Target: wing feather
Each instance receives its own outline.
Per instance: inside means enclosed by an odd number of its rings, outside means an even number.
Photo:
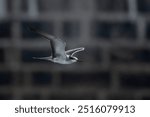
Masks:
[[[52,52],[52,56],[54,57],[58,56],[56,57],[61,57],[66,58],[65,47],[66,47],[66,43],[62,40],[53,36],[46,33],[38,30],[32,27],[29,27],[30,30],[40,35],[46,39],[50,41]]]
[[[81,48],[77,48],[69,50],[66,51],[66,54],[73,56],[74,54],[80,52],[80,51],[84,51],[85,48],[83,47],[79,47]]]

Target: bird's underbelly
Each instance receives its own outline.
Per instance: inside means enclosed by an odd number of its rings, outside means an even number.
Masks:
[[[59,59],[55,58],[53,62],[61,64],[71,64],[75,62],[69,60],[63,59]]]

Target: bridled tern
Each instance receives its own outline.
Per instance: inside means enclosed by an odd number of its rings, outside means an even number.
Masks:
[[[76,62],[80,62],[80,60],[78,60],[78,58],[74,56],[74,54],[80,51],[82,51],[85,49],[82,47],[73,49],[65,51],[66,43],[62,40],[46,33],[38,30],[34,28],[30,27],[29,28],[30,30],[40,35],[44,38],[50,41],[51,51],[51,55],[52,56],[39,58],[33,57],[34,59],[38,59],[50,61],[55,63],[64,64],[71,64]]]

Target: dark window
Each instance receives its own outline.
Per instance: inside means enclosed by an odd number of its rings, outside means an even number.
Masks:
[[[139,12],[144,13],[149,13],[150,11],[150,1],[148,0],[137,0],[138,6],[138,8]]]
[[[0,62],[4,62],[4,50],[0,48]]]
[[[150,50],[146,49],[133,49],[135,50],[127,48],[125,49],[118,48],[118,49],[113,50],[111,54],[111,60],[115,62],[127,62],[125,63],[129,62],[127,63],[142,62],[150,62]]]
[[[122,1],[118,0],[95,0],[96,9],[99,11],[104,11],[108,12],[106,11],[111,12],[117,11],[118,12],[123,11],[127,11],[128,9],[128,3],[127,2],[129,1],[125,0],[120,0]]]
[[[149,41],[150,39],[150,22],[148,22],[146,26],[146,36]]]
[[[106,22],[94,21],[93,25],[91,29],[92,35],[97,38],[108,38],[106,39],[115,38],[136,38],[136,28],[135,24],[134,24],[130,22]]]
[[[54,27],[52,22],[22,22],[22,34],[23,38],[28,39],[35,38],[37,38],[41,37],[41,36],[29,30],[29,26],[38,29],[36,30],[40,30],[49,34],[52,34],[53,36],[54,31]]]
[[[110,74],[107,72],[91,73],[87,73],[88,72],[84,73],[63,73],[62,76],[62,85],[66,86],[69,85],[71,86],[76,85],[82,85],[80,86],[86,85],[90,86],[90,85],[94,86],[92,85],[96,86],[94,85],[98,86],[102,86],[106,87],[105,86],[107,87],[109,85],[110,81]]]
[[[0,72],[0,85],[9,85],[13,83],[13,81],[12,74],[9,72]]]
[[[143,62],[150,62],[150,50],[144,49],[140,50],[139,49],[136,53],[135,58],[138,60],[136,61]]]
[[[50,73],[46,72],[36,72],[34,73],[33,74],[32,83],[35,85],[47,85],[51,84],[52,77]]]
[[[142,88],[150,88],[150,74],[146,74],[142,73],[140,74],[136,73],[138,74],[122,74],[120,75],[121,79],[121,86],[123,86],[125,88],[133,88],[137,89]]]
[[[71,0],[38,0],[38,4],[40,12],[41,11],[45,11],[43,12],[48,11],[62,11],[60,12],[65,11],[69,11],[71,8]]]
[[[111,29],[112,31],[111,27],[112,28],[110,24],[111,23],[101,22],[96,21],[95,23],[94,21],[94,24],[91,30],[92,32],[92,34],[93,36],[98,38],[99,37],[106,38],[110,38],[111,34]]]
[[[6,22],[4,21],[0,23],[0,39],[3,38],[10,38],[11,36],[11,23],[10,22]]]
[[[66,21],[64,22],[63,23],[63,31],[62,29],[63,33],[63,36],[67,38],[78,37],[80,36],[80,25],[78,21]]]

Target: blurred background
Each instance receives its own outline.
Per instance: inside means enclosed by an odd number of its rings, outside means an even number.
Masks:
[[[0,99],[150,99],[150,21],[150,0],[0,0]],[[50,45],[48,41],[43,39],[39,36],[27,30],[27,24],[48,33],[64,39],[67,43],[67,49],[70,49],[78,47],[86,47],[85,51],[75,55],[85,62],[68,65],[60,65],[45,61],[33,60],[32,57],[50,56]]]

